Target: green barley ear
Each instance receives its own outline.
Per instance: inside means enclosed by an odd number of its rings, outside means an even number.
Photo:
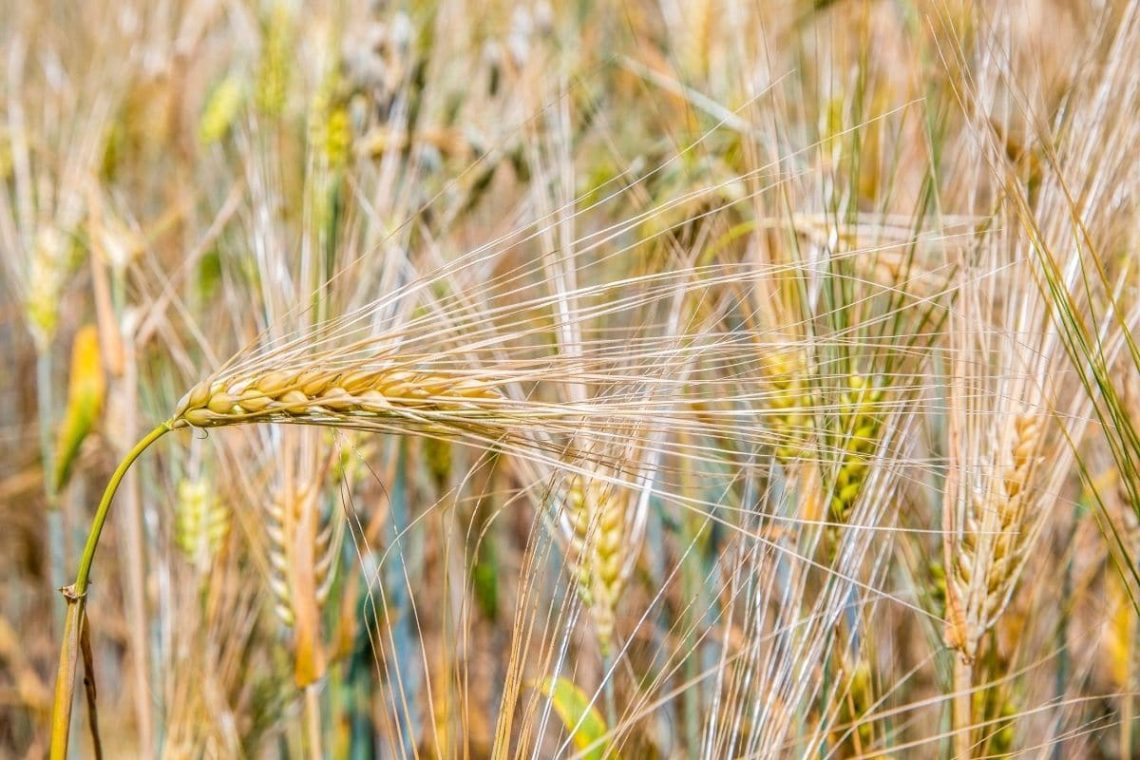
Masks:
[[[343,79],[338,69],[334,67],[325,78],[314,97],[310,108],[309,121],[309,140],[312,149],[317,151],[326,163],[329,169],[334,171],[344,168],[349,162],[353,141],[352,126],[348,108],[348,100],[344,91]]]
[[[847,521],[865,481],[869,463],[875,453],[881,432],[881,422],[878,407],[882,397],[882,391],[874,386],[871,379],[859,373],[853,373],[848,376],[848,388],[840,397],[839,421],[842,434],[839,440],[839,447],[841,459],[830,503],[832,519],[839,522]]]
[[[807,360],[801,351],[781,351],[764,357],[762,370],[770,388],[771,425],[775,440],[777,457],[783,464],[807,455],[811,452],[808,443],[813,423],[812,410],[812,398]]]
[[[575,475],[570,482],[566,498],[566,512],[573,530],[571,542],[578,593],[589,610],[595,625],[600,647],[605,655],[610,651],[614,629],[616,606],[626,580],[623,568],[626,564],[625,501],[616,493],[613,485],[598,478]]]
[[[322,437],[323,445],[336,452],[329,471],[329,484],[336,489],[346,484],[352,485],[370,473],[365,462],[375,453],[376,445],[374,439],[366,434],[351,430],[336,431],[324,429]]]
[[[213,560],[218,554],[230,530],[231,512],[221,499],[214,493],[208,478],[185,478],[178,484],[175,514],[175,544],[184,557],[202,574],[209,569]]]
[[[290,62],[293,54],[292,46],[294,37],[290,12],[283,2],[276,2],[272,8],[269,18],[264,27],[260,60],[258,70],[256,94],[256,104],[259,112],[272,119],[278,119],[284,111],[291,74]]]
[[[70,266],[67,240],[61,232],[54,227],[46,226],[38,229],[31,258],[30,287],[24,304],[26,317],[37,344],[42,351],[54,336],[58,325],[60,295]]]
[[[869,661],[864,657],[857,657],[854,662],[848,662],[846,657],[841,656],[837,675],[842,696],[838,722],[844,726],[854,726],[853,730],[845,738],[846,730],[833,738],[834,743],[850,745],[854,755],[861,755],[867,751],[875,739],[874,723],[863,718],[873,710],[876,702],[872,671]]]
[[[208,145],[218,142],[229,132],[241,109],[245,98],[245,91],[241,77],[234,73],[230,73],[212,91],[203,110],[198,127],[198,136],[201,144]]]

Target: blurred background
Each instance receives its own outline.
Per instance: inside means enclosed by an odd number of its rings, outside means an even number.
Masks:
[[[1140,9],[1135,2],[898,0],[580,0],[576,2],[196,0],[0,2],[0,757],[44,755],[65,601],[98,497],[119,460],[195,385],[238,355],[247,367],[278,369],[271,349],[291,339],[335,351],[322,326],[342,317],[389,348],[458,367],[496,366],[519,418],[555,410],[560,421],[510,447],[464,430],[255,425],[171,433],[131,467],[104,535],[88,601],[101,746],[108,757],[1121,757],[1134,756],[1140,481],[1136,156],[1140,156]],[[72,754],[95,751],[81,688],[72,725]]]

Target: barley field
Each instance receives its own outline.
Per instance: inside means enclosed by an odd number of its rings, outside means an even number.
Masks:
[[[574,0],[0,0],[0,757],[217,758],[1119,758],[1140,753],[1140,0]]]

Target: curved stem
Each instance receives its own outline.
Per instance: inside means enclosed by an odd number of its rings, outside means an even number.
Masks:
[[[81,637],[85,623],[85,598],[95,552],[115,494],[121,481],[135,460],[155,441],[173,428],[173,420],[168,420],[153,429],[135,445],[119,464],[110,479],[92,521],[90,531],[80,561],[74,585],[60,589],[67,601],[68,606],[63,632],[53,705],[51,751],[51,760],[64,760],[67,755],[72,705]]]

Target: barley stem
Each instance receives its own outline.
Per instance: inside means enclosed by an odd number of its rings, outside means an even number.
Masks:
[[[72,699],[74,691],[81,633],[85,622],[85,600],[94,554],[114,496],[120,483],[135,460],[153,443],[173,428],[172,420],[168,420],[153,429],[134,446],[119,464],[110,479],[95,513],[81,558],[74,584],[61,588],[68,604],[60,651],[60,662],[56,680],[52,717],[51,758],[55,760],[65,760],[67,754],[71,715]]]
[[[318,682],[313,682],[304,687],[304,718],[303,741],[308,757],[314,760],[318,760],[322,757],[321,722],[318,688]]]
[[[616,700],[614,686],[615,671],[614,664],[614,659],[612,654],[608,653],[603,656],[603,670],[604,674],[603,691],[605,714],[607,726],[614,727],[618,724],[617,717]]]
[[[972,692],[973,670],[971,661],[962,653],[955,653],[953,673],[952,727],[952,736],[953,756],[958,760],[968,760],[971,756],[972,700]]]

